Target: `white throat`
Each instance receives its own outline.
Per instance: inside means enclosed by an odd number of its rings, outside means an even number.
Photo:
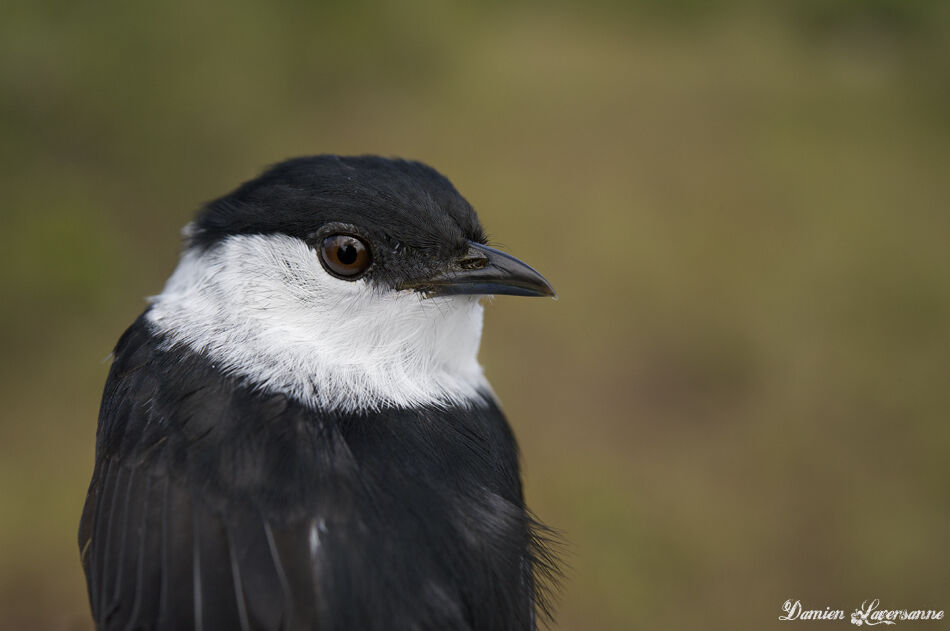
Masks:
[[[386,406],[469,405],[491,392],[477,359],[484,311],[476,296],[424,298],[414,292],[379,289],[364,280],[344,281],[327,274],[315,254],[303,241],[284,235],[235,235],[204,251],[193,248],[186,250],[161,294],[150,299],[152,305],[147,317],[155,332],[165,337],[166,349],[181,343],[215,363],[221,369],[267,391],[284,393],[314,408],[349,411],[376,409]]]

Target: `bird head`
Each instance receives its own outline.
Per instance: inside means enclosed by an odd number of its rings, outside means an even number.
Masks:
[[[285,161],[206,206],[186,229],[186,245],[177,268],[161,294],[153,298],[147,318],[168,346],[182,345],[203,354],[230,373],[263,389],[283,393],[324,409],[352,411],[389,406],[467,404],[490,392],[477,360],[482,324],[481,295],[554,296],[550,283],[528,265],[486,244],[486,237],[473,208],[442,175],[422,163],[373,157],[316,156]]]

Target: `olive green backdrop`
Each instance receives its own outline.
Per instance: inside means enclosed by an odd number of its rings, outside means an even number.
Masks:
[[[396,155],[426,161],[446,173],[476,208],[495,242],[543,271],[560,293],[559,301],[498,298],[489,306],[481,357],[522,443],[529,503],[568,540],[558,629],[757,629],[801,625],[776,620],[786,598],[848,611],[877,596],[887,608],[950,608],[950,463],[950,4],[935,1],[661,2],[368,3],[244,2],[13,2],[0,16],[0,349],[0,629],[89,629],[75,533],[92,463],[96,413],[112,345],[175,266],[180,228],[200,205],[287,156],[324,152]]]

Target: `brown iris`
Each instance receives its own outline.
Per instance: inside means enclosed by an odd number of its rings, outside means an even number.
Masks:
[[[320,258],[326,270],[337,277],[349,280],[354,280],[365,272],[370,266],[372,262],[372,257],[369,249],[363,241],[351,235],[338,234],[326,237],[322,242],[320,249]]]

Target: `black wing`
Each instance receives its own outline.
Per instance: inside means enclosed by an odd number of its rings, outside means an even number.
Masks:
[[[260,441],[291,443],[302,438],[292,434],[313,427],[286,417],[295,411],[283,397],[254,398],[254,423],[247,423],[248,393],[175,352],[160,352],[141,319],[120,340],[105,390],[100,414],[96,464],[80,525],[79,542],[94,619],[99,629],[311,629],[317,615],[314,560],[309,553],[315,523],[295,494],[301,489],[268,489],[268,482],[290,478],[279,470],[294,466],[294,450]],[[264,432],[269,420],[278,419],[292,431]]]

